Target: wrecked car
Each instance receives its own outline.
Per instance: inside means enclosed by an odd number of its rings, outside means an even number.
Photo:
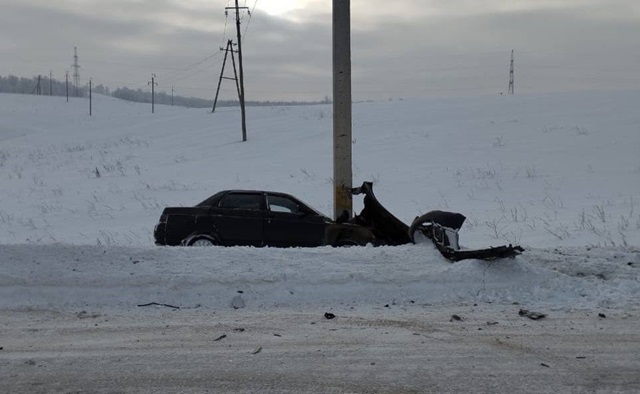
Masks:
[[[336,221],[332,220],[295,197],[284,193],[265,191],[229,190],[217,193],[193,207],[171,207],[165,208],[154,230],[156,245],[210,246],[214,245],[235,246],[311,247],[328,245],[332,246],[397,245],[415,243],[422,239],[430,239],[444,257],[452,261],[475,258],[487,260],[516,256],[524,250],[520,247],[510,245],[477,250],[461,250],[458,241],[458,232],[465,220],[463,214],[443,211],[432,211],[418,217],[408,226],[383,207],[374,195],[372,182],[364,182],[362,186],[352,189],[352,195],[364,195],[364,207],[361,212],[349,220],[347,215]]]
[[[371,182],[365,182],[359,187],[351,190],[354,195],[364,194],[364,209],[350,221],[371,229],[378,240],[382,240],[391,245],[398,245],[410,243],[418,243],[421,238],[431,240],[444,257],[452,261],[458,261],[466,259],[474,259],[491,260],[509,257],[515,257],[525,250],[520,246],[506,245],[482,249],[464,250],[460,249],[458,232],[467,218],[459,213],[435,210],[415,218],[409,227],[398,219],[379,203],[373,192],[373,186]]]
[[[265,191],[237,190],[228,190],[217,193],[193,207],[169,207],[164,209],[154,231],[156,245],[209,246],[213,245],[234,246],[314,247],[326,245],[337,246],[365,245],[369,243],[378,244],[371,229],[351,223],[337,223],[295,197],[284,193]]]

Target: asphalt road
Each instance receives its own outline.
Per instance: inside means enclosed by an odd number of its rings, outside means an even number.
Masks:
[[[521,306],[484,304],[479,306],[428,306],[352,308],[296,310],[289,309],[247,310],[174,309],[160,306],[141,307],[125,311],[0,311],[0,391],[7,393],[223,393],[444,393],[449,392],[534,393],[629,393],[640,392],[640,310],[568,311],[538,311],[548,314],[545,318],[534,320],[518,315]],[[337,317],[327,320],[324,312],[332,312]]]

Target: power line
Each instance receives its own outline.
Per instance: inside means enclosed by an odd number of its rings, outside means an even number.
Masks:
[[[228,12],[225,8],[225,25],[223,30],[222,39],[222,43],[225,44],[226,34],[227,25],[228,21]],[[229,2],[228,0],[228,5],[226,6],[229,6]]]
[[[214,67],[221,63],[222,60],[217,61],[217,62],[207,66],[207,67],[200,70],[195,70],[192,72],[182,76],[178,78],[170,79],[170,81],[177,82],[194,76],[210,70]]]
[[[170,73],[162,76],[168,80],[172,80],[175,78],[177,78],[182,74],[189,71],[194,68],[204,63],[214,57],[220,54],[220,52],[216,52],[208,56],[203,59],[182,68],[176,72]]]
[[[245,38],[246,41],[246,36],[250,23],[252,19],[253,14],[257,4],[258,0],[255,0],[254,5],[250,11],[248,11],[249,16],[249,20],[247,22],[243,35]],[[246,0],[245,3],[246,5]]]
[[[222,52],[218,51],[214,53],[197,62],[193,63],[174,73],[170,73],[163,76],[169,81],[176,82],[189,77],[205,71],[205,70],[196,71],[196,72],[185,75],[180,75],[196,67],[221,53]],[[228,9],[233,7],[229,7],[230,0],[228,0],[228,7],[225,8],[225,24],[222,35],[222,42],[226,44],[226,33],[228,22]]]

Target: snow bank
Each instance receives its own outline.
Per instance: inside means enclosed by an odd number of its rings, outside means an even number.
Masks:
[[[236,247],[188,248],[145,248],[56,245],[3,245],[0,249],[0,309],[48,308],[59,309],[114,308],[125,309],[152,302],[186,308],[231,309],[234,298],[239,297],[247,308],[258,309],[277,307],[384,305],[432,305],[464,303],[488,303],[538,305],[566,309],[600,307],[617,308],[638,304],[640,263],[640,252],[613,252],[607,249],[530,250],[520,257],[490,262],[471,260],[455,263],[443,259],[433,247],[425,245],[409,245],[396,247],[285,249]]]

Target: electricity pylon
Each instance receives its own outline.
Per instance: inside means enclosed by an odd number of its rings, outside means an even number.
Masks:
[[[74,80],[74,88],[75,96],[78,97],[79,95],[79,87],[80,79],[79,68],[80,70],[79,59],[77,53],[77,47],[74,47],[74,63],[72,66],[74,70],[73,76]]]

